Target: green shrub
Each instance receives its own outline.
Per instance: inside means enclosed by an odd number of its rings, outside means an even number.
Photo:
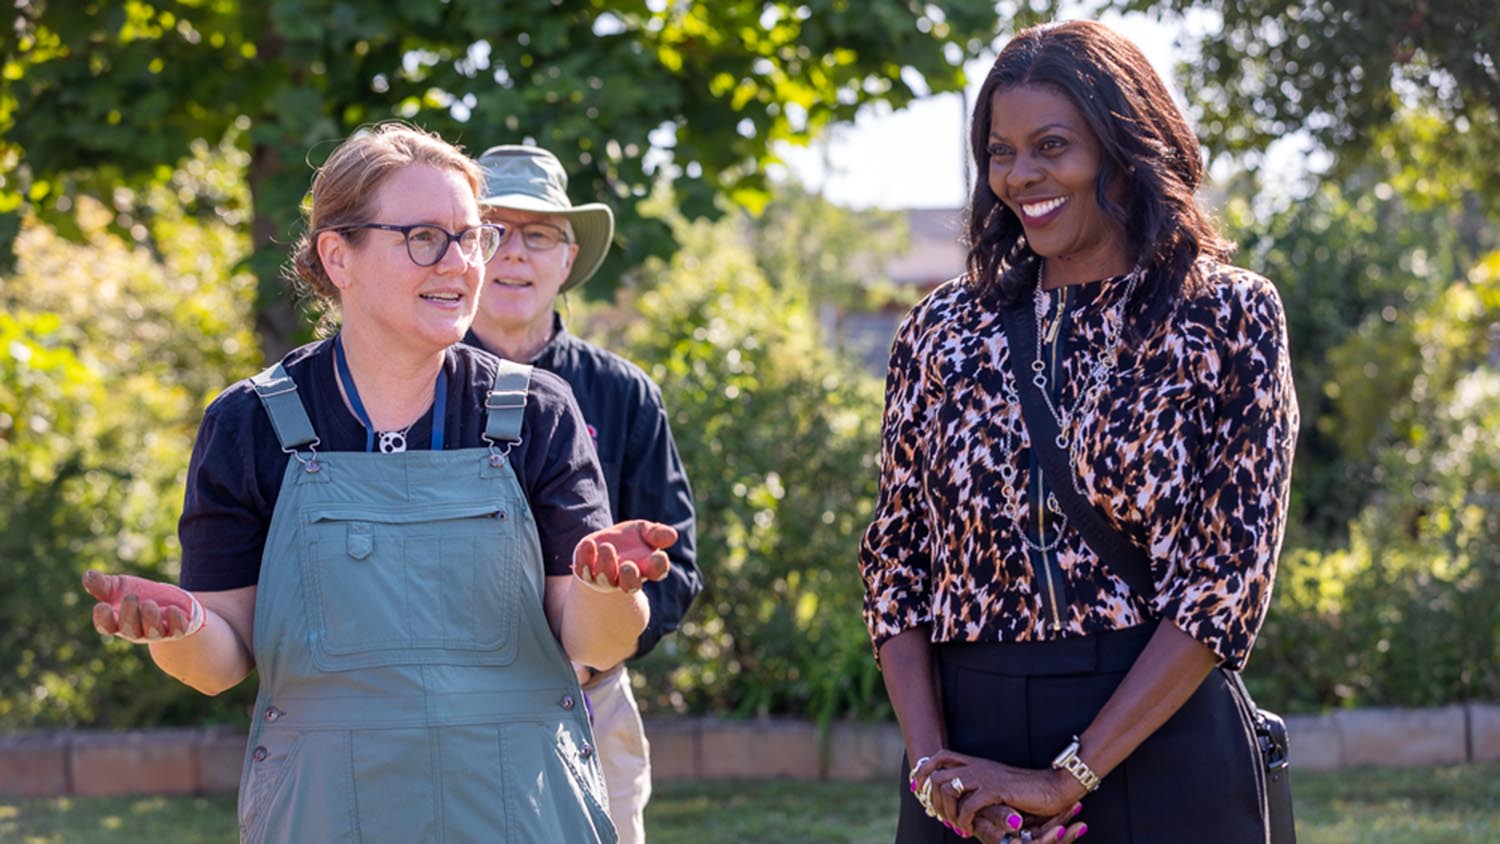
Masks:
[[[663,388],[676,439],[694,488],[698,519],[698,547],[706,588],[680,633],[667,639],[639,666],[643,701],[649,708],[705,712],[802,714],[819,718],[882,713],[887,706],[860,615],[861,585],[855,562],[858,542],[874,506],[881,392],[879,382],[822,347],[816,315],[802,283],[769,284],[731,222],[682,228],[683,249],[671,263],[647,269],[647,292],[629,304],[630,315],[617,337],[603,341],[641,364]]]
[[[1396,383],[1402,391],[1384,425],[1383,440],[1371,459],[1382,486],[1351,528],[1349,547],[1326,551],[1303,549],[1284,554],[1273,606],[1247,678],[1270,701],[1296,709],[1365,705],[1421,706],[1500,697],[1500,499],[1500,256],[1497,252],[1446,291],[1427,311],[1405,325],[1397,347],[1411,350],[1401,378],[1354,363],[1373,359],[1360,351],[1332,356],[1345,362],[1342,396],[1359,396]],[[1351,418],[1360,411],[1357,404],[1341,408]],[[1384,330],[1377,335],[1387,348],[1392,339]]]
[[[224,226],[187,219],[166,196],[156,232],[178,248],[160,259],[103,231],[108,214],[86,202],[77,209],[79,242],[68,242],[40,224],[25,225],[17,242],[18,272],[5,283],[0,326],[0,565],[0,701],[0,729],[78,724],[123,727],[222,719],[242,713],[245,693],[209,700],[155,669],[144,648],[102,638],[91,628],[91,599],[80,589],[81,574],[90,567],[175,581],[177,570],[176,522],[182,502],[182,482],[201,410],[217,389],[251,371],[259,354],[248,328],[252,279],[231,272],[245,245]]]

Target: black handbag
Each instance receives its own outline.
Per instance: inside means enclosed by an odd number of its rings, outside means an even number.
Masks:
[[[1032,374],[1036,343],[1036,329],[1024,299],[1020,304],[1008,307],[1002,312],[1002,324],[1008,340],[1010,363],[1021,401],[1022,414],[1044,474],[1060,508],[1091,549],[1140,595],[1154,595],[1155,587],[1146,553],[1123,536],[1074,488],[1072,467],[1058,444],[1060,431]],[[1263,764],[1266,822],[1272,844],[1296,844],[1291,791],[1289,748],[1285,724],[1278,714],[1256,707],[1238,671],[1224,671],[1254,730]]]

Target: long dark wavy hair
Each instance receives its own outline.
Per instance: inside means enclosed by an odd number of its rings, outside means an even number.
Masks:
[[[1034,26],[1018,33],[998,55],[979,92],[970,129],[970,146],[977,173],[967,213],[968,276],[990,299],[1001,306],[1011,306],[1035,287],[1037,256],[1026,242],[1020,219],[990,189],[988,142],[995,94],[1020,86],[1048,86],[1069,99],[1086,120],[1100,143],[1102,161],[1094,195],[1103,212],[1122,226],[1132,262],[1142,277],[1128,311],[1131,317],[1127,335],[1138,342],[1200,281],[1193,265],[1200,255],[1225,260],[1234,249],[1199,205],[1195,194],[1205,175],[1197,137],[1156,72],[1138,47],[1111,29],[1094,21],[1072,21]],[[1110,191],[1115,180],[1123,180],[1122,189]],[[1123,204],[1111,200],[1111,193],[1123,198]]]

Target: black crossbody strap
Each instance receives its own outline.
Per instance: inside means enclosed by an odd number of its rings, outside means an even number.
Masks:
[[[1058,445],[1059,429],[1034,378],[1032,370],[1036,346],[1036,328],[1028,310],[1029,301],[1002,310],[1002,322],[1008,341],[1010,363],[1021,400],[1022,413],[1031,441],[1051,490],[1063,512],[1102,561],[1116,572],[1135,592],[1148,597],[1156,594],[1147,555],[1111,526],[1075,488],[1073,470],[1066,455]]]
[[[1058,443],[1059,429],[1031,372],[1036,346],[1035,324],[1024,303],[1002,311],[1002,324],[1007,337],[1011,365],[1021,400],[1022,412],[1036,454],[1060,507],[1096,554],[1142,596],[1154,596],[1155,590],[1147,554],[1114,529],[1074,487],[1072,466]],[[1290,784],[1288,774],[1289,748],[1283,719],[1256,706],[1239,671],[1223,671],[1239,700],[1247,707],[1246,715],[1255,731],[1265,774],[1266,818],[1272,844],[1295,844],[1296,840]]]

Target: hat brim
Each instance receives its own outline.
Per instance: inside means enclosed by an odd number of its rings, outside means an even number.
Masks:
[[[585,282],[592,277],[604,260],[613,238],[614,228],[613,213],[609,206],[599,203],[588,203],[571,207],[560,207],[543,199],[527,194],[502,194],[481,199],[480,206],[487,208],[497,208],[559,216],[569,219],[579,248],[568,277],[558,291],[564,292]]]

